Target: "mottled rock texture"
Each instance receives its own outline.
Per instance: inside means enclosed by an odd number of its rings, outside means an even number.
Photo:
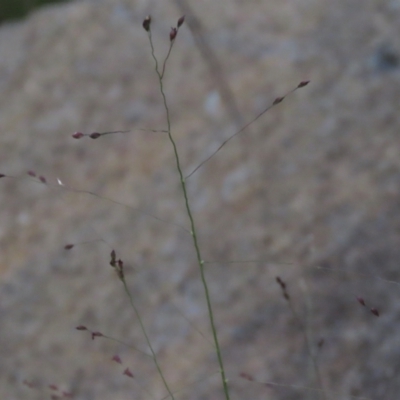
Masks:
[[[193,11],[204,26],[203,36],[220,62],[245,124],[275,99],[307,78],[311,85],[297,91],[231,141],[187,182],[204,260],[216,262],[205,265],[233,399],[323,399],[310,355],[313,351],[327,399],[398,399],[400,388],[400,269],[400,111],[400,2],[363,0],[210,1],[192,2]],[[146,345],[129,302],[108,262],[112,247],[126,263],[128,283],[168,381],[179,399],[223,399],[203,293],[190,234],[171,145],[165,133],[143,132],[137,128],[166,129],[166,120],[147,37],[140,23],[147,14],[153,15],[153,36],[158,57],[167,54],[169,29],[181,14],[173,1],[107,0],[77,2],[41,10],[24,22],[0,27],[0,173],[18,177],[0,179],[1,218],[0,301],[0,398],[5,399],[44,399],[66,390],[79,400],[163,399],[167,395],[150,359],[118,342],[99,338],[92,341],[87,333],[74,330],[80,323],[146,351]],[[175,138],[186,175],[238,128],[217,95],[219,88],[186,25],[181,28],[167,68],[165,84]],[[71,138],[72,132],[127,130],[132,133],[105,136],[97,140]],[[291,307],[286,302],[274,278],[279,275],[287,284]],[[46,177],[48,184],[37,183],[26,174],[30,170]],[[259,381],[279,384],[267,386],[240,378],[243,371]],[[135,376],[132,380],[121,373],[128,366]],[[66,252],[63,247],[68,243],[83,243]],[[123,366],[110,360],[117,353],[122,358]],[[355,298],[364,298],[365,308]],[[381,316],[369,312],[375,307]]]

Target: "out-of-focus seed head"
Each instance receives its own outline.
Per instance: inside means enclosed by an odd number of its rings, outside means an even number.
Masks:
[[[284,292],[283,295],[285,299],[289,301],[290,299],[290,297],[288,293],[286,292]]]
[[[112,359],[112,361],[116,362],[120,364],[122,364],[122,360],[121,360],[120,356],[116,355],[114,355]]]
[[[308,80],[304,81],[303,81],[298,84],[298,88],[301,88],[309,84],[310,81]]]
[[[94,132],[92,133],[88,136],[92,139],[96,139],[100,137],[101,135],[101,134],[97,132]]]
[[[65,251],[66,250],[69,250],[73,248],[74,246],[74,244],[68,244],[64,246]]]
[[[97,332],[92,332],[92,335],[91,336],[93,341],[96,337],[103,337],[103,334],[101,332],[95,331]]]
[[[356,297],[357,301],[363,306],[366,306],[365,300],[364,299],[360,297]]]
[[[73,138],[78,139],[82,138],[84,135],[82,132],[75,132],[72,136]]]
[[[277,283],[281,286],[282,289],[286,289],[286,283],[284,282],[283,281],[278,275],[276,278]]]
[[[115,266],[115,270],[117,274],[119,279],[122,281],[124,280],[124,268],[123,261],[120,259],[118,259],[117,264]]]
[[[76,327],[76,330],[84,331],[88,329],[84,326],[82,325],[80,325]]]
[[[253,376],[252,376],[246,372],[241,372],[239,375],[240,377],[249,381],[254,381],[254,380]]]
[[[125,375],[131,378],[134,378],[134,376],[130,370],[129,368],[126,368],[123,373],[123,375]]]
[[[151,20],[151,16],[149,14],[144,20],[142,25],[144,29],[148,32],[150,31]]]
[[[184,15],[182,16],[178,19],[177,26],[177,28],[180,28],[184,22],[185,21],[185,17]]]
[[[110,253],[111,261],[110,259],[110,264],[114,269],[116,266],[116,254],[115,250],[112,250],[111,255]]]
[[[275,99],[273,103],[273,105],[275,105],[281,103],[284,99],[284,97],[279,97]]]
[[[170,33],[170,40],[171,42],[174,41],[177,35],[178,30],[176,29],[178,28],[172,27]]]
[[[378,317],[379,317],[380,313],[379,313],[378,309],[374,308],[371,308],[370,310],[372,314],[373,314]]]

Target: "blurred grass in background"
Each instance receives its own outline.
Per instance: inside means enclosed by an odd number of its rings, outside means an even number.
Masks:
[[[0,25],[6,21],[17,20],[25,17],[35,9],[44,5],[48,4],[59,3],[69,1],[67,0],[0,0]]]

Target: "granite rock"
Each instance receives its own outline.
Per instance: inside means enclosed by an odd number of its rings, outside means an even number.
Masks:
[[[206,1],[191,4],[203,26],[202,35],[218,59],[244,121],[250,121],[275,99],[309,78],[312,83],[292,94],[234,138],[190,178],[187,183],[233,398],[318,399],[322,385],[327,398],[397,399],[400,388],[397,325],[400,319],[399,269],[400,209],[399,64],[400,2],[363,0],[250,2]],[[74,330],[80,324],[144,351],[148,350],[135,315],[109,262],[112,248],[124,260],[128,284],[168,381],[179,399],[222,399],[205,302],[172,147],[165,132],[152,132],[139,129],[166,130],[166,119],[148,39],[142,27],[142,18],[151,13],[156,54],[161,60],[168,50],[170,28],[180,15],[174,2],[106,0],[75,2],[42,9],[22,22],[0,27],[0,174],[1,223],[0,306],[0,398],[5,399],[41,399],[72,394],[74,399],[163,399],[167,394],[150,358],[116,341],[91,337],[87,332]],[[175,137],[185,176],[238,129],[226,111],[224,100],[215,96],[220,89],[208,61],[199,52],[187,26],[182,26],[168,62],[164,82]],[[102,132],[119,130],[132,132],[74,140],[72,132]],[[291,301],[288,306],[275,277],[286,282]],[[46,179],[46,184],[28,174],[28,170]],[[247,381],[245,373],[268,385]],[[128,366],[134,375],[133,380],[122,373]],[[118,353],[124,365],[111,360]],[[313,358],[322,378],[317,380]],[[68,243],[76,244],[70,251],[63,249]]]

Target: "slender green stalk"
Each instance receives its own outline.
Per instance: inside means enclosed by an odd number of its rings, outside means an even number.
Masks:
[[[153,358],[152,355],[149,354],[142,350],[141,350],[135,346],[134,346],[123,341],[108,335],[102,334],[102,337],[118,343],[123,345],[124,346],[134,350],[139,353],[147,357],[152,358]]]
[[[307,329],[306,325],[305,325],[295,309],[290,300],[288,303],[292,313],[300,326],[306,345],[308,354],[310,356],[315,376],[321,390],[321,395],[324,400],[326,400],[325,390],[321,374],[317,360],[312,347],[311,338]]]
[[[123,276],[119,276],[124,286],[124,289],[129,298],[130,302],[133,309],[139,322],[142,332],[145,338],[152,355],[152,358],[156,366],[158,372],[162,380],[164,385],[168,392],[170,397],[175,400],[173,393],[170,388],[165,378],[161,368],[158,362],[157,357],[145,328],[139,312],[134,302],[131,294],[127,286],[125,278]]]
[[[288,292],[286,283],[279,277],[275,279],[280,286],[282,291],[283,296],[287,302],[292,313],[295,319],[299,325],[301,329],[309,355],[311,359],[316,379],[320,387],[322,396],[324,400],[327,399],[323,382],[322,375],[321,375],[317,360],[313,350],[311,336],[307,328],[307,326],[300,317],[292,303],[291,298]]]
[[[190,178],[193,174],[212,158],[231,140],[238,135],[244,131],[252,124],[260,118],[272,108],[279,104],[288,96],[294,92],[298,89],[303,87],[307,85],[310,81],[302,81],[294,88],[285,94],[284,96],[278,97],[268,106],[261,112],[257,116],[252,119],[241,128],[222,142],[218,148],[214,151],[205,159],[193,170],[186,177],[186,179]]]
[[[157,59],[154,52],[154,48],[151,35],[151,30],[149,29],[148,33],[151,49],[152,56],[155,62],[155,70],[158,76],[160,92],[163,99],[163,102],[166,113],[167,127],[168,136],[173,148],[176,163],[176,167],[179,175],[182,190],[185,202],[186,211],[190,221],[191,233],[198,263],[206,300],[209,318],[219,366],[223,388],[226,400],[230,400],[228,384],[225,373],[221,350],[219,343],[209,291],[205,275],[204,262],[202,258],[197,236],[196,232],[196,228],[188,196],[186,184],[182,169],[179,155],[176,144],[171,132],[171,127],[170,114],[166,96],[164,91],[163,80],[167,59],[170,55],[174,40],[171,40],[167,57],[164,62],[162,72],[159,71]]]

